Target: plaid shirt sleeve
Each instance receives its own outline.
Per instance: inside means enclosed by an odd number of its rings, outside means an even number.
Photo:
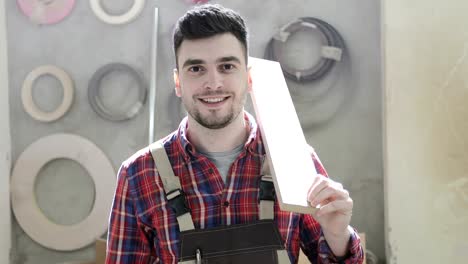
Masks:
[[[108,232],[107,243],[106,264],[126,264],[153,263],[154,259],[151,255],[151,248],[142,231],[138,226],[137,218],[135,212],[135,204],[130,192],[127,171],[127,167],[123,165],[119,168],[117,185],[111,212]]]
[[[348,254],[343,258],[337,258],[333,253],[326,241],[320,226],[318,222],[310,215],[303,215],[300,224],[301,248],[310,261],[315,264],[327,264],[331,263],[350,264],[360,264],[363,262],[364,254],[360,243],[360,239],[355,229],[352,230],[348,246]],[[312,157],[318,174],[319,174],[329,177],[325,169],[314,150],[311,149]]]

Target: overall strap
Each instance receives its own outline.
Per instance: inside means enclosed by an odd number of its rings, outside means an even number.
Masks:
[[[260,199],[259,216],[260,220],[267,220],[265,219],[274,220],[274,203],[276,196],[276,194],[272,176],[271,176],[269,164],[270,164],[268,157],[265,155],[261,173],[262,175],[260,185]],[[286,249],[280,249],[276,250],[277,264],[287,264],[291,263]]]
[[[180,232],[194,229],[194,226],[192,217],[186,201],[185,193],[183,191],[178,177],[175,176],[173,170],[166,152],[161,140],[154,143],[149,146],[152,156],[158,170],[168,202],[171,208],[172,208],[176,215],[179,226]]]
[[[270,173],[269,164],[268,158],[265,156],[262,168],[261,175],[262,175],[260,185],[260,191],[259,196],[260,198],[259,217],[260,220],[270,219],[274,219],[274,203],[276,195],[273,181],[272,177]]]

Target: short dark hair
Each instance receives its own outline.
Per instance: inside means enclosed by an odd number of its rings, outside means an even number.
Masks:
[[[206,4],[204,5],[200,5],[188,11],[177,22],[173,34],[173,46],[177,69],[178,67],[178,50],[182,43],[186,39],[193,40],[211,37],[215,35],[226,33],[231,33],[240,41],[244,48],[245,58],[247,64],[248,50],[248,31],[243,18],[236,12],[217,4]]]

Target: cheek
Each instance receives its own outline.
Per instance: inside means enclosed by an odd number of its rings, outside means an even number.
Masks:
[[[179,83],[179,87],[181,87],[180,89],[185,93],[195,93],[203,87],[203,82],[202,78],[195,78],[191,76],[184,76],[180,79]]]
[[[192,97],[197,94],[197,88],[192,82],[181,82],[178,88],[176,88],[176,92],[177,96],[185,100],[191,100]]]
[[[236,87],[235,89],[241,94],[247,92],[249,89],[250,88],[248,80],[243,78],[239,78],[236,82],[232,84],[232,87]]]

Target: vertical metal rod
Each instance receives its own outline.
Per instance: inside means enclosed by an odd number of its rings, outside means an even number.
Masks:
[[[155,116],[156,102],[156,98],[157,64],[157,52],[158,42],[157,44],[158,36],[158,8],[155,8],[154,12],[154,16],[153,33],[152,38],[151,61],[150,85],[149,100],[149,144],[153,143],[155,134],[154,132]]]
[[[196,264],[201,264],[202,262],[202,258],[200,249],[196,249]]]

